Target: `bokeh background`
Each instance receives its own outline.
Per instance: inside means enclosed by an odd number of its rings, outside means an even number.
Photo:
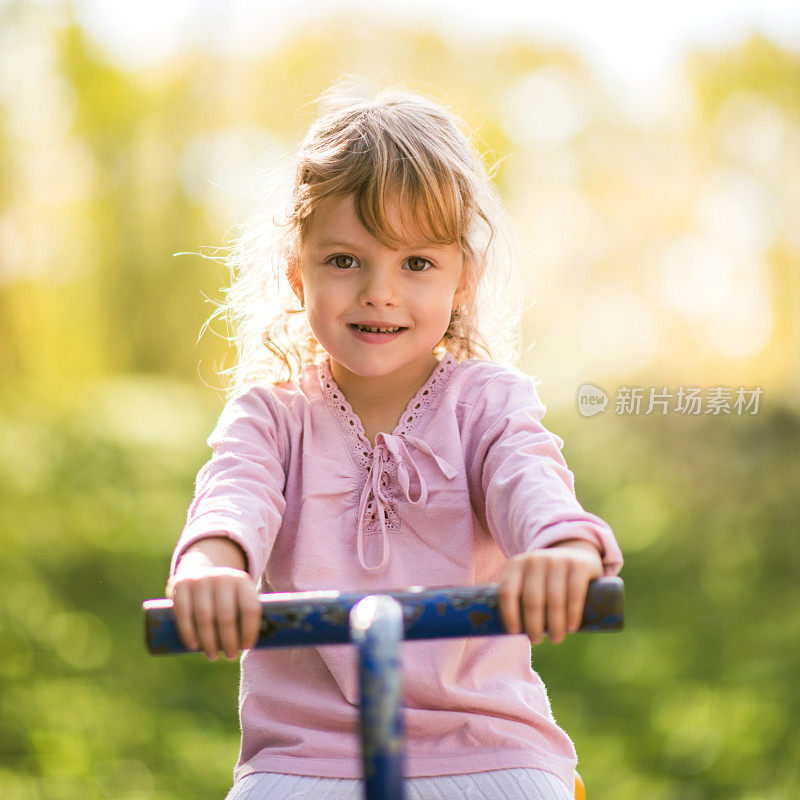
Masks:
[[[217,370],[233,357],[218,326],[197,340],[228,273],[213,257],[255,205],[258,175],[287,155],[313,117],[313,99],[344,71],[387,85],[400,82],[447,102],[474,129],[514,217],[524,270],[526,370],[538,377],[550,428],[562,436],[582,504],[610,521],[626,554],[627,630],[619,635],[574,636],[562,645],[536,647],[533,663],[548,684],[556,717],[574,738],[591,799],[789,799],[800,793],[800,605],[798,601],[800,449],[800,10],[791,2],[559,3],[547,8],[510,3],[396,2],[13,2],[0,1],[0,796],[6,800],[168,800],[224,797],[238,750],[236,663],[146,656],[142,641],[140,602],[163,595],[167,566],[224,392]],[[758,413],[665,412],[617,413],[614,398],[623,387],[690,388],[760,388]],[[578,412],[575,392],[588,381],[609,395],[607,411],[587,418]]]

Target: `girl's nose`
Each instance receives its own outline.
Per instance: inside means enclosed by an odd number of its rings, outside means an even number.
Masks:
[[[364,270],[360,291],[360,301],[364,304],[379,306],[394,305],[397,301],[397,286],[390,270],[378,268],[369,268]]]

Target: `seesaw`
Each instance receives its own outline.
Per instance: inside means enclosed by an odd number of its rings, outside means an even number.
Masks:
[[[402,684],[400,645],[402,641],[457,637],[507,635],[499,611],[498,586],[493,584],[463,587],[414,588],[370,594],[329,591],[261,594],[262,620],[256,648],[341,644],[354,644],[359,651],[360,730],[365,800],[400,800],[404,799],[401,706]],[[589,583],[580,630],[584,632],[617,631],[623,627],[623,581],[619,578],[601,578]],[[148,650],[155,655],[190,653],[179,638],[170,599],[144,601],[145,639]],[[576,772],[575,800],[585,800],[585,788]]]

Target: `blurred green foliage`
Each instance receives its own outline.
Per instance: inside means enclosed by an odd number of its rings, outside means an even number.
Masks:
[[[240,221],[237,196],[222,205],[190,146],[206,153],[228,127],[238,133],[226,155],[252,139],[250,154],[291,148],[311,116],[308,103],[343,71],[439,86],[462,100],[456,110],[479,133],[484,150],[521,155],[500,165],[495,180],[525,212],[550,163],[567,163],[587,205],[599,208],[607,249],[593,250],[580,217],[568,220],[585,238],[577,273],[565,256],[563,297],[580,299],[587,288],[616,276],[649,294],[639,269],[647,242],[685,230],[685,187],[713,168],[736,169],[757,180],[771,201],[772,237],[765,247],[773,321],[771,339],[757,358],[726,364],[740,382],[767,386],[757,416],[579,416],[562,408],[545,420],[565,441],[580,500],[614,527],[626,556],[627,629],[617,636],[579,636],[537,648],[533,662],[548,685],[556,717],[575,740],[591,799],[793,798],[800,783],[797,592],[800,464],[800,418],[794,396],[800,332],[796,182],[800,61],[758,37],[725,52],[695,52],[687,63],[690,132],[635,127],[606,110],[588,71],[572,53],[515,40],[462,48],[428,31],[344,18],[319,33],[302,33],[251,62],[194,51],[151,70],[130,71],[111,63],[73,19],[69,3],[38,7],[14,1],[0,6],[1,54],[26,67],[12,82],[6,69],[0,96],[0,581],[0,796],[5,800],[163,800],[224,797],[238,750],[237,665],[194,658],[150,658],[142,644],[140,602],[163,594],[168,563],[221,401],[201,380],[220,385],[213,371],[231,354],[222,339],[194,339],[209,311],[200,292],[214,298],[226,277],[216,262],[172,254],[219,240],[228,226]],[[594,100],[591,123],[560,150],[524,148],[495,99],[496,90],[541,67],[556,67]],[[660,381],[700,366],[719,381],[721,359],[697,328],[664,314],[671,349],[657,366]],[[546,286],[525,334],[546,342],[566,311]],[[548,379],[534,349],[526,367]],[[521,215],[533,227],[538,214]]]

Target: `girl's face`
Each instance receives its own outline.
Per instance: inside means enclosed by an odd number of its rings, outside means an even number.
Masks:
[[[452,312],[464,296],[464,274],[462,251],[456,243],[446,245],[426,243],[416,230],[405,228],[407,244],[396,250],[388,248],[367,232],[357,217],[352,195],[326,200],[315,210],[310,228],[300,251],[300,281],[294,281],[294,289],[304,301],[310,326],[318,342],[330,356],[333,375],[343,390],[342,380],[358,381],[358,377],[384,379],[387,386],[402,382],[404,376],[414,379],[430,370],[435,362],[432,352],[447,330]],[[365,331],[363,327],[400,328],[397,332],[379,333]]]

